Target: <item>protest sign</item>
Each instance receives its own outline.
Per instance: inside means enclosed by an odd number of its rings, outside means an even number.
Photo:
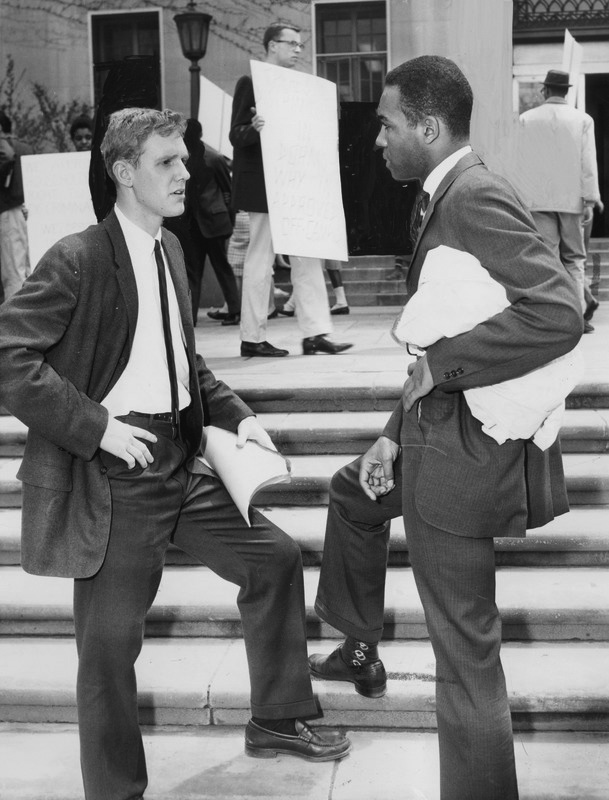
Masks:
[[[30,262],[33,268],[51,245],[66,235],[80,231],[97,222],[93,209],[88,182],[90,151],[22,156],[22,167],[25,203],[28,213],[27,221]]]
[[[329,258],[344,261],[348,260],[345,221],[342,202],[338,150],[338,118],[336,85],[329,81],[301,72],[252,60],[251,65],[257,112],[264,118],[265,124],[261,131],[261,143],[273,246],[276,253],[308,257]]]

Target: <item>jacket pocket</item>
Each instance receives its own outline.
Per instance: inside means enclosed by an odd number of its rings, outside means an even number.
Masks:
[[[67,460],[52,464],[24,459],[17,473],[17,478],[23,482],[37,487],[60,491],[68,492],[72,490],[72,458],[70,455]]]

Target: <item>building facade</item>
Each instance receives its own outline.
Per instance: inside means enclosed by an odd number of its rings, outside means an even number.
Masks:
[[[282,20],[300,26],[305,46],[301,68],[336,82],[342,102],[377,102],[386,70],[408,58],[425,53],[439,53],[456,59],[473,84],[477,102],[474,120],[474,143],[492,165],[501,168],[501,156],[518,112],[527,105],[539,103],[538,85],[549,68],[561,68],[565,28],[584,49],[578,86],[581,104],[595,118],[602,195],[609,200],[609,0],[366,0],[201,0],[196,9],[213,15],[207,52],[200,64],[202,74],[230,95],[239,76],[249,70],[249,60],[262,57],[261,34],[271,21]],[[182,53],[173,16],[186,10],[187,1],[95,0],[0,0],[0,82],[9,58],[13,61],[23,95],[33,83],[43,85],[64,104],[78,99],[96,106],[108,69],[126,56],[145,55],[154,59],[158,73],[160,104],[188,114],[190,99],[189,63]],[[595,235],[609,235],[608,212],[595,223]]]

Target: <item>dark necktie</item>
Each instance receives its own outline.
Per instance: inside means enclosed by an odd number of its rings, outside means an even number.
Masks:
[[[422,189],[417,195],[411,216],[410,223],[410,238],[413,248],[415,247],[418,238],[421,225],[430,200],[429,194]]]
[[[178,386],[170,322],[165,266],[162,255],[160,242],[156,239],[154,247],[154,253],[157,267],[161,310],[162,318],[171,394],[171,408],[173,439],[177,436],[179,429],[179,421]]]

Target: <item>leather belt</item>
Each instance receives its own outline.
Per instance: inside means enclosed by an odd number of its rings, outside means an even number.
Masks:
[[[150,422],[155,421],[172,422],[172,412],[167,412],[151,414],[146,412],[131,411],[130,415],[138,416],[147,420]]]

